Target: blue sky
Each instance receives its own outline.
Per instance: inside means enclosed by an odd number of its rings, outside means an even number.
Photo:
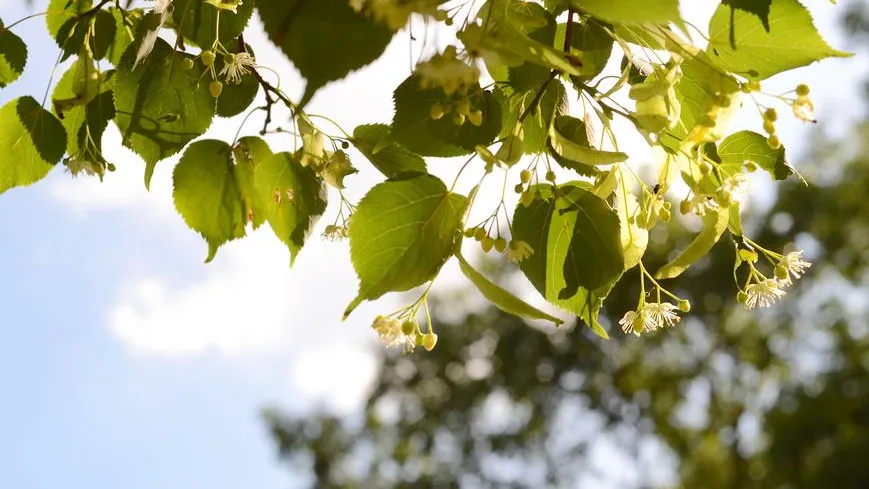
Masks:
[[[344,245],[317,241],[303,251],[291,272],[287,253],[265,228],[220,250],[214,263],[202,265],[207,247],[172,210],[169,161],[159,164],[151,194],[141,187],[143,163],[120,146],[117,133],[108,133],[104,147],[119,169],[103,183],[72,179],[58,169],[34,187],[12,190],[0,196],[0,332],[0,435],[0,487],[20,489],[67,488],[294,488],[294,478],[276,462],[275,452],[258,414],[269,403],[297,410],[326,405],[344,412],[355,407],[373,373],[369,321],[393,302],[363,305],[348,322],[340,323],[342,307],[354,296],[356,282]],[[385,87],[394,86],[408,74],[406,37],[395,42],[381,62],[324,91],[314,102],[314,110],[337,118],[347,127],[369,122],[388,122],[391,117],[391,95]],[[784,92],[803,80],[812,84],[821,119],[836,132],[856,113],[857,73],[867,62],[859,59],[814,65],[798,76],[774,79]],[[36,17],[15,29],[32,44],[25,77],[0,93],[0,104],[25,93],[41,99],[58,50],[44,32],[44,20]],[[256,23],[247,35],[262,63],[277,68],[290,93],[300,94],[302,85],[294,70],[263,37]],[[836,9],[825,0],[807,2],[816,14],[822,31],[833,44],[843,44],[835,28]],[[0,16],[7,25],[27,13],[22,0],[0,0]],[[807,128],[785,119],[782,124],[783,140],[797,145]],[[209,134],[231,138],[239,120],[218,122]],[[370,172],[347,181],[362,187],[375,177]],[[450,270],[437,288],[461,283]],[[438,169],[450,174],[456,168],[449,161]],[[288,144],[285,140],[272,140],[276,148]],[[701,20],[705,11],[691,12]],[[251,135],[261,126],[251,123]]]

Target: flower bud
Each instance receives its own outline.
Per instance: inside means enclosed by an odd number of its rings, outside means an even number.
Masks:
[[[494,247],[499,253],[503,253],[506,250],[507,246],[507,242],[505,238],[501,237],[497,238],[494,243]]]
[[[423,335],[422,344],[426,351],[432,351],[435,347],[437,343],[438,336],[433,333],[428,333]]]
[[[736,297],[738,302],[741,304],[745,304],[747,302],[748,298],[748,294],[744,291],[740,290]]]
[[[201,59],[204,66],[209,67],[213,65],[215,61],[216,57],[215,53],[209,50],[208,50],[201,53]]]
[[[769,107],[771,108],[766,109],[764,113],[763,112],[763,117],[765,121],[774,122],[777,120],[777,112],[775,108]]]
[[[416,323],[409,319],[403,322],[401,326],[401,330],[403,335],[409,336],[413,335],[416,330]]]
[[[798,96],[803,97],[808,96],[810,92],[810,89],[808,85],[804,84],[799,84],[796,88],[796,93]]]
[[[691,309],[691,305],[689,301],[684,299],[683,299],[679,301],[677,306],[680,311],[686,313],[690,311]]]
[[[769,146],[774,149],[778,149],[781,147],[781,143],[779,138],[776,134],[771,134],[767,140]]]
[[[486,231],[481,227],[475,229],[474,236],[475,240],[480,241],[484,238],[486,237]]]
[[[214,98],[218,98],[221,94],[223,89],[223,83],[217,80],[213,80],[209,85],[209,89],[211,94]]]
[[[481,246],[484,252],[488,253],[493,248],[494,244],[494,239],[488,236],[485,236],[481,241]]]
[[[520,174],[520,178],[521,182],[526,184],[530,182],[532,175],[531,171],[527,169],[523,170],[522,170]]]
[[[443,106],[438,103],[436,103],[431,106],[430,112],[430,116],[432,120],[438,120],[442,118],[446,113]]]
[[[776,279],[781,280],[785,280],[789,277],[788,271],[786,267],[782,265],[777,265],[774,270],[775,275]]]

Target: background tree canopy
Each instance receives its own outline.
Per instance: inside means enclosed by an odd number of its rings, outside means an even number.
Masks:
[[[682,274],[676,288],[700,304],[678,328],[637,341],[625,336],[603,343],[577,324],[555,331],[511,317],[493,308],[472,308],[460,317],[438,317],[441,339],[436,350],[426,354],[383,354],[379,374],[362,413],[343,419],[323,413],[306,417],[270,410],[266,416],[281,454],[296,471],[308,472],[317,487],[584,487],[597,481],[602,487],[771,488],[864,487],[869,475],[866,457],[869,452],[869,327],[867,321],[869,206],[864,194],[869,186],[869,124],[863,122],[832,142],[818,136],[800,165],[811,179],[826,175],[820,184],[784,184],[773,207],[746,220],[762,241],[775,246],[794,241],[805,245],[819,266],[794,290],[792,299],[761,314],[750,314],[726,300],[732,285],[725,279],[732,267],[734,247],[725,241],[717,246],[697,270]],[[858,42],[865,42],[869,24],[865,4],[854,4],[845,17],[845,24]],[[635,301],[636,290],[624,289],[611,294],[604,314],[611,322]],[[647,256],[650,262],[664,262],[673,243],[651,239]],[[668,227],[669,238],[677,243],[691,238],[677,226]],[[465,291],[439,295],[438,302],[454,303]],[[511,276],[495,263],[503,281]]]

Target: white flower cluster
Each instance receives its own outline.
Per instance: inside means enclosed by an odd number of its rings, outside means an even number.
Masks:
[[[636,311],[630,311],[626,313],[619,323],[625,333],[632,333],[639,337],[644,332],[651,332],[668,326],[672,326],[678,323],[681,318],[677,313],[679,307],[671,303],[651,302],[645,302],[640,305]]]
[[[478,67],[466,63],[458,58],[455,46],[450,45],[446,48],[443,54],[437,54],[428,60],[417,65],[415,73],[419,76],[421,85],[423,89],[441,87],[447,95],[451,95],[461,88],[473,85],[479,85],[480,71]]]

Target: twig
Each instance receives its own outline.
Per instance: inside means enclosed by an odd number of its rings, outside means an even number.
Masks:
[[[266,105],[262,109],[266,111],[266,117],[261,134],[265,134],[272,119],[272,106],[279,101],[283,103],[294,115],[296,111],[296,106],[281,90],[265,80],[256,68],[251,68],[252,74],[263,89],[266,101]],[[247,51],[247,45],[244,40],[243,34],[239,34],[238,43],[239,51]]]

